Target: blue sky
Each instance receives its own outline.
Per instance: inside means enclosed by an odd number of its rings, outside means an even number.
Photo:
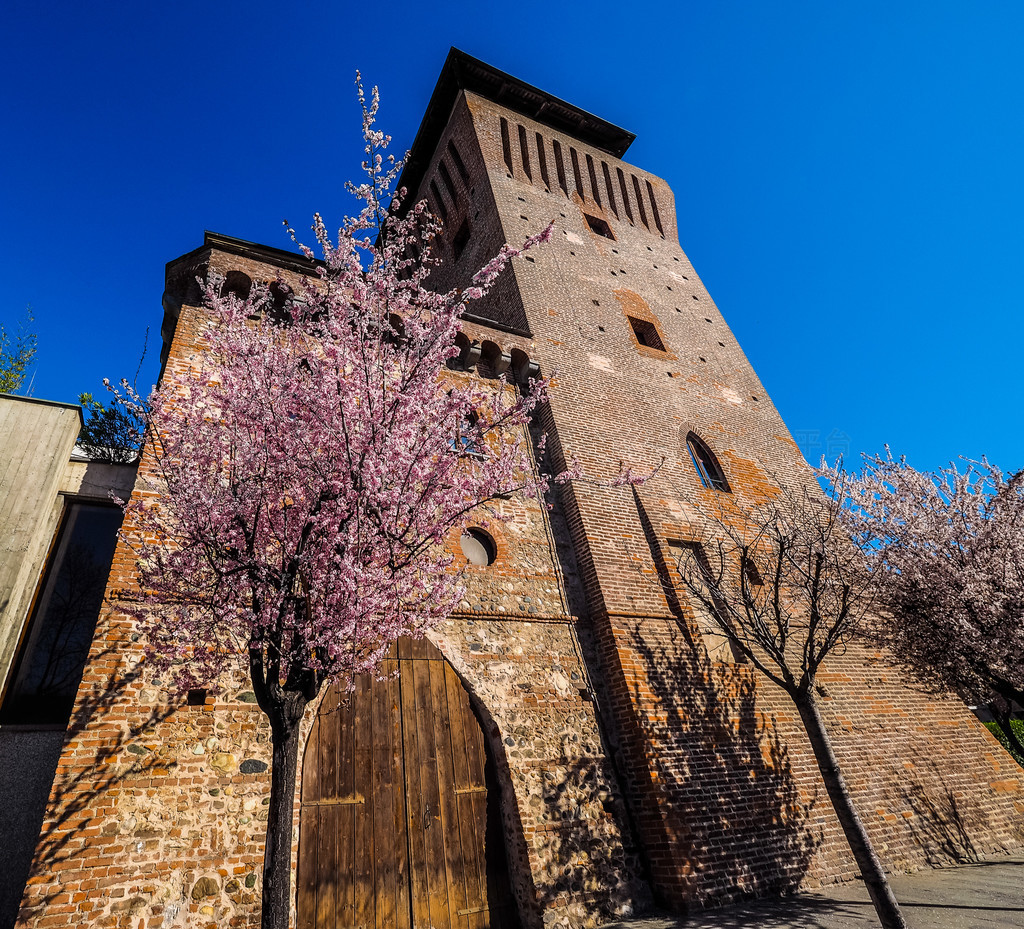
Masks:
[[[381,125],[403,149],[410,144],[449,46],[454,45],[638,134],[627,158],[669,181],[678,199],[681,242],[809,458],[846,448],[851,456],[890,444],[919,467],[936,467],[959,455],[988,457],[1008,470],[1024,467],[1024,437],[1021,433],[1024,239],[1024,5],[1017,3],[772,3],[732,2],[508,4],[186,3],[16,4],[5,10],[0,83],[0,244],[5,280],[0,320],[11,327],[31,303],[40,342],[32,394],[62,401],[134,372],[148,326],[151,348],[141,381],[155,379],[165,262],[200,245],[204,228],[285,248],[282,218],[303,229],[315,209],[338,219],[347,205],[342,185],[359,167],[359,118],[352,83],[356,67],[382,90]]]

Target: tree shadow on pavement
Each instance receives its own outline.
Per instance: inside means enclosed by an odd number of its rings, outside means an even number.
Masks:
[[[734,905],[725,908],[699,912],[686,916],[655,916],[642,920],[606,924],[602,929],[840,929],[859,929],[863,927],[876,927],[877,923],[870,903],[840,902],[814,897],[797,897],[779,901]]]

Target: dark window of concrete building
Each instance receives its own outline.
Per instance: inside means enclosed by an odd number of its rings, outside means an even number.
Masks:
[[[615,238],[608,223],[604,219],[584,213],[584,217],[590,229],[596,234],[612,240]]]
[[[493,564],[497,555],[497,549],[493,539],[486,531],[474,527],[466,530],[462,535],[460,541],[460,546],[468,562],[474,565],[483,567]]]
[[[66,726],[69,718],[91,645],[122,517],[120,508],[101,504],[70,503],[66,510],[35,606],[0,713],[0,724]]]
[[[708,488],[730,493],[730,488],[716,457],[707,445],[694,434],[690,433],[687,437],[687,445],[695,468],[703,485]]]
[[[454,256],[457,260],[464,250],[470,238],[470,229],[468,220],[464,220],[453,238],[452,245]]]
[[[665,351],[665,347],[656,326],[650,321],[630,316],[626,316],[637,341],[640,345],[661,351]]]

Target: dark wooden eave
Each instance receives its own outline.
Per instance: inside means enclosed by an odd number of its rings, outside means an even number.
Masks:
[[[635,138],[635,134],[627,131],[489,65],[453,47],[448,54],[407,159],[399,184],[415,196],[460,91],[467,90],[617,158],[621,158]]]
[[[323,263],[318,259],[309,259],[303,254],[257,243],[211,231],[205,231],[203,245],[167,263],[165,273],[168,279],[178,266],[186,266],[203,257],[211,251],[218,251],[265,263],[278,268],[304,274],[311,274],[318,264]]]

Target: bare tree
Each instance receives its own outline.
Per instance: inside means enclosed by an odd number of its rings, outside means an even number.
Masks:
[[[686,589],[737,654],[788,695],[796,707],[830,799],[883,927],[901,929],[906,925],[840,769],[817,703],[816,675],[828,657],[841,651],[862,626],[872,607],[874,579],[839,521],[840,503],[808,488],[790,495],[785,493],[747,513],[734,506],[724,507],[706,521],[702,539],[685,544],[677,557],[678,573]]]

